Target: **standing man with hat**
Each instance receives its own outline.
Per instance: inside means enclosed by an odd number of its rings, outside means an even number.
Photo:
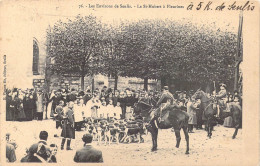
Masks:
[[[218,107],[217,105],[218,109],[217,116],[218,118],[220,114],[220,110],[224,110],[226,107],[227,96],[226,85],[223,83],[221,83],[220,86],[220,90],[218,94],[217,93],[216,98],[218,101]]]
[[[71,100],[68,105],[68,109],[66,113],[65,112],[65,117],[63,121],[63,125],[62,130],[61,137],[63,137],[61,145],[61,150],[63,150],[64,149],[64,145],[66,141],[67,138],[67,148],[65,149],[69,150],[72,150],[70,146],[71,142],[71,139],[75,139],[75,128],[74,130],[75,123],[73,107],[74,107],[74,104]]]

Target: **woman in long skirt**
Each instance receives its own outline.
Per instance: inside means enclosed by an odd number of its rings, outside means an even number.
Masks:
[[[24,111],[23,102],[23,98],[24,98],[23,94],[19,94],[18,97],[19,98],[18,105],[18,120],[21,121],[25,121],[26,120],[26,116]]]

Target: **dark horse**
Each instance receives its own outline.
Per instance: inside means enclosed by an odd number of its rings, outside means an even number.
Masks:
[[[203,114],[206,120],[207,130],[209,139],[210,138],[211,138],[214,124],[216,121],[215,115],[217,114],[217,109],[216,105],[212,99],[208,97],[206,93],[201,90],[197,90],[193,96],[193,98],[202,100],[201,101],[201,107],[203,111]],[[230,102],[229,104],[230,112],[225,112],[221,111],[220,114],[220,119],[223,120],[227,117],[231,116],[232,118],[235,129],[235,131],[232,137],[233,139],[236,137],[238,130],[241,125],[242,121],[242,110],[240,105],[233,102]]]
[[[174,128],[176,139],[176,147],[179,148],[181,138],[180,134],[180,130],[183,129],[186,141],[186,153],[184,154],[189,154],[189,144],[188,125],[188,121],[189,117],[187,113],[174,106],[170,106],[165,110],[163,111],[160,123],[156,120],[157,121],[151,121],[151,117],[152,117],[155,111],[155,110],[152,105],[146,103],[141,101],[139,101],[139,102],[135,104],[134,110],[135,114],[143,117],[144,118],[144,122],[149,123],[147,126],[148,131],[150,132],[152,136],[152,140],[153,144],[152,151],[156,151],[157,149],[158,128],[163,129],[167,129]]]

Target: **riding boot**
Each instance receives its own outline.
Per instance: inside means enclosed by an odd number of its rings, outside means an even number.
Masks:
[[[193,133],[193,125],[191,125],[190,128],[190,132]]]
[[[63,138],[61,144],[61,150],[63,150],[64,149],[64,145],[66,140],[67,139]]]
[[[74,149],[71,149],[70,145],[71,141],[71,139],[68,139],[67,142],[67,146],[66,150],[72,150]]]
[[[219,118],[220,111],[220,107],[221,106],[217,105],[217,113],[216,117]]]

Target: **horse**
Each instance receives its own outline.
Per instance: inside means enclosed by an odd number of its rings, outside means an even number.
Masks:
[[[139,102],[135,104],[134,109],[135,115],[138,115],[143,117],[144,122],[148,123],[147,128],[147,130],[151,133],[153,146],[152,147],[151,151],[156,151],[157,149],[158,128],[163,129],[167,129],[174,128],[174,130],[176,138],[176,148],[179,148],[180,143],[181,139],[180,132],[182,128],[183,130],[186,141],[186,150],[185,154],[189,154],[189,144],[188,125],[188,121],[189,117],[187,113],[183,111],[179,108],[175,106],[169,106],[164,110],[162,114],[161,121],[155,120],[151,121],[151,117],[152,119],[154,112],[155,114],[155,110],[153,106],[147,103],[140,101]]]
[[[206,120],[207,129],[208,135],[207,135],[210,139],[212,135],[213,125],[213,124],[216,119],[214,115],[218,114],[217,113],[217,109],[216,105],[213,100],[209,97],[208,97],[206,93],[199,89],[195,93],[192,97],[193,98],[202,100],[201,101],[201,108],[203,111],[203,115],[205,116]],[[232,118],[235,129],[235,131],[232,137],[234,140],[236,136],[239,128],[242,122],[242,110],[240,105],[234,102],[230,102],[229,104],[230,112],[225,112],[221,111],[220,114],[220,118],[222,121],[227,117],[231,116]]]

